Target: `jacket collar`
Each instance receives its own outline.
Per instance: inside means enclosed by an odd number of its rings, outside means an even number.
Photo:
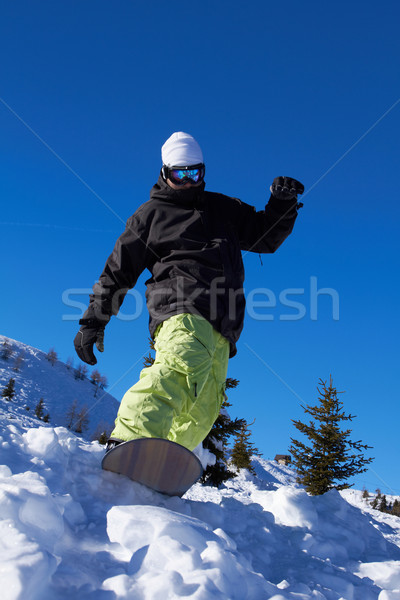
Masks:
[[[163,178],[160,172],[158,180],[151,190],[150,195],[150,199],[156,199],[165,201],[184,206],[193,207],[201,205],[203,202],[203,196],[205,185],[204,180],[201,185],[197,187],[193,187],[188,189],[176,190],[170,187]]]

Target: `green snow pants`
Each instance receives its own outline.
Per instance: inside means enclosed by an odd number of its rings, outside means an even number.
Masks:
[[[185,313],[170,317],[159,326],[155,335],[155,343],[156,355],[154,364],[142,370],[139,381],[125,393],[120,406],[111,438],[125,441],[146,437],[157,437],[171,440],[192,450],[206,437],[218,416],[224,397],[225,386],[229,355],[229,341],[215,330],[207,320],[199,316]]]

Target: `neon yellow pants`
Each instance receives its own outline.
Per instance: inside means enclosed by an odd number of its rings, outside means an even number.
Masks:
[[[199,316],[185,313],[170,318],[162,323],[157,330],[155,338],[156,355],[154,364],[142,370],[139,381],[125,393],[120,406],[111,438],[125,441],[145,437],[158,437],[171,440],[192,450],[206,437],[218,415],[223,401],[229,355],[229,342],[206,320]]]

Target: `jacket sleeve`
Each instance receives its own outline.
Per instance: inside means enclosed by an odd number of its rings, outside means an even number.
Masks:
[[[149,251],[147,244],[147,229],[145,225],[135,213],[127,222],[125,230],[116,242],[113,250],[107,260],[102,273],[93,287],[93,292],[90,296],[89,306],[81,321],[86,321],[93,318],[107,323],[113,315],[117,314],[128,290],[135,286],[138,278],[147,266]]]
[[[233,212],[234,222],[235,228],[238,234],[240,246],[242,250],[260,253],[274,253],[292,231],[297,215],[297,200],[280,200],[271,195],[268,203],[263,211],[256,211],[254,207],[235,199],[235,208]]]

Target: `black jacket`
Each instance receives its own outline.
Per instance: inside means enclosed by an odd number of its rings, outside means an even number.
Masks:
[[[147,281],[146,299],[150,318],[149,326],[152,337],[159,323],[171,316],[185,312],[199,314],[208,320],[231,344],[231,357],[236,353],[236,343],[243,327],[245,301],[243,292],[244,272],[241,250],[263,253],[273,253],[291,232],[297,215],[296,200],[284,201],[271,197],[264,211],[257,212],[253,207],[238,200],[218,193],[204,191],[204,185],[186,190],[173,190],[160,176],[157,183],[152,189],[149,199],[128,219],[125,231],[119,238],[91,295],[89,307],[83,318],[99,318],[107,322],[112,314],[117,314],[127,291],[134,286],[140,274],[147,268],[152,276]]]

